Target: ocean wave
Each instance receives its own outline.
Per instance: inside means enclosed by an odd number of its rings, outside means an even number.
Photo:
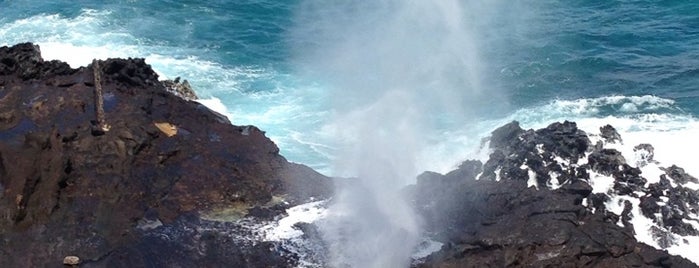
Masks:
[[[656,159],[667,165],[675,164],[685,167],[692,174],[699,174],[699,168],[692,168],[692,151],[685,148],[699,148],[699,142],[694,139],[699,133],[699,119],[677,107],[675,100],[649,95],[631,96],[613,95],[594,98],[583,98],[567,100],[553,100],[543,104],[518,109],[505,116],[495,118],[482,115],[471,117],[457,126],[426,128],[420,135],[424,140],[416,156],[416,170],[421,171],[427,170],[445,173],[454,169],[464,160],[471,159],[486,161],[489,156],[487,138],[493,130],[514,120],[519,121],[523,128],[541,129],[554,122],[575,121],[581,129],[589,133],[598,133],[600,127],[609,124],[615,127],[625,139],[625,147],[619,150],[633,158],[633,147],[641,143],[650,143],[656,147]],[[342,146],[351,146],[353,137],[352,124],[346,124],[349,120],[343,120],[320,121],[310,125],[310,128],[295,131],[299,140],[286,140],[285,146],[302,147],[313,145],[314,149],[298,150],[297,153],[316,154],[323,155],[313,163],[328,174],[339,176],[352,176],[352,174],[341,174],[332,168],[333,152],[341,151]],[[327,161],[324,165],[317,165],[319,159]],[[333,117],[326,115],[327,120]]]
[[[686,148],[699,148],[699,140],[694,139],[699,133],[699,119],[676,106],[673,100],[650,95],[634,96],[625,96],[616,95],[594,98],[584,98],[573,100],[554,100],[544,105],[521,109],[503,119],[496,120],[499,124],[515,120],[519,121],[524,128],[541,128],[553,122],[567,120],[577,122],[579,127],[589,133],[598,133],[601,126],[608,124],[614,126],[624,139],[625,148],[621,148],[622,153],[633,156],[633,146],[643,143],[653,144],[656,148],[656,160],[669,165],[676,164],[684,167],[692,174],[699,174],[699,168],[695,168],[692,162],[694,152]]]
[[[691,165],[688,161],[692,159],[689,155],[677,154],[676,150],[685,151],[680,148],[699,148],[699,142],[694,139],[699,132],[699,119],[677,107],[674,100],[649,95],[633,96],[614,95],[594,98],[584,98],[569,100],[553,100],[541,105],[537,105],[516,110],[506,116],[498,118],[477,117],[465,123],[459,128],[438,130],[432,137],[424,157],[433,171],[446,172],[457,166],[458,162],[446,162],[445,159],[472,159],[487,160],[487,152],[484,152],[484,138],[487,138],[492,130],[511,121],[519,121],[523,128],[542,128],[554,122],[569,121],[576,121],[580,128],[590,133],[598,133],[600,127],[607,124],[614,126],[627,139],[630,146],[645,143],[658,144],[658,159],[667,159],[663,162]],[[698,168],[693,174],[699,174]]]
[[[155,71],[164,78],[173,78],[179,76],[189,80],[199,93],[208,97],[218,94],[227,94],[251,90],[250,84],[255,84],[259,92],[272,90],[279,85],[275,83],[280,74],[273,69],[252,65],[229,66],[204,58],[208,50],[191,48],[185,46],[170,46],[163,42],[142,37],[117,23],[112,12],[107,10],[82,9],[76,17],[67,17],[57,14],[41,14],[0,24],[0,34],[1,46],[24,42],[33,42],[41,47],[43,57],[48,60],[56,59],[67,62],[73,67],[85,66],[95,59],[138,57],[145,58],[148,63],[152,65]],[[261,81],[267,81],[264,86]]]
[[[110,23],[113,12],[84,9],[76,16],[70,17],[54,14],[41,14],[13,21],[3,21],[0,27],[0,39],[7,45],[20,42],[33,41],[40,45],[45,58],[63,60],[75,67],[88,64],[93,58],[126,57],[144,57],[163,78],[181,77],[188,80],[203,99],[199,102],[229,117],[234,124],[253,124],[264,128],[291,160],[311,165],[329,172],[333,153],[340,145],[335,143],[339,129],[348,127],[333,123],[333,113],[323,90],[290,75],[265,66],[243,65],[232,66],[205,59],[202,51],[186,47],[171,47],[158,42],[137,37],[117,24]],[[539,128],[552,122],[566,120],[577,121],[584,129],[592,131],[604,124],[611,124],[626,133],[630,140],[654,139],[659,148],[658,157],[663,157],[664,148],[679,148],[697,145],[690,140],[698,128],[698,120],[680,109],[674,100],[651,95],[628,96],[613,95],[604,97],[554,100],[535,106],[521,108],[502,118],[492,118],[475,116],[457,127],[426,129],[427,144],[420,155],[420,168],[446,172],[458,165],[456,161],[446,159],[484,158],[482,138],[487,137],[494,128],[513,120],[520,121],[524,127]],[[682,157],[672,157],[669,161],[682,162]]]
[[[90,63],[93,58],[123,57],[132,56],[140,51],[137,45],[138,40],[122,29],[114,28],[107,28],[104,22],[112,12],[83,9],[78,16],[71,18],[56,14],[41,14],[5,23],[0,28],[0,35],[3,41],[3,45],[25,42],[34,42],[41,46],[42,54],[45,59],[57,59],[67,62],[73,67],[84,66]]]
[[[519,121],[522,127],[537,129],[542,128],[553,122],[567,120],[576,122],[578,127],[587,133],[593,143],[602,142],[599,128],[608,124],[614,127],[623,139],[619,143],[605,143],[605,147],[618,150],[629,165],[640,168],[643,176],[648,180],[647,184],[658,182],[661,175],[666,174],[665,168],[675,165],[684,168],[684,171],[696,177],[699,173],[699,168],[695,162],[696,149],[699,149],[699,142],[696,138],[699,134],[699,119],[677,107],[674,100],[649,95],[635,96],[625,96],[616,95],[594,98],[584,98],[569,100],[554,100],[542,105],[519,109],[507,117],[488,121],[480,124],[485,127],[482,132],[484,137],[493,130],[492,125],[498,126],[513,120]],[[674,243],[666,248],[660,246],[652,229],[658,225],[641,213],[638,199],[613,195],[607,205],[610,211],[620,215],[624,208],[623,201],[629,201],[633,204],[632,219],[636,239],[659,249],[666,249],[669,253],[683,256],[695,262],[699,259],[695,249],[699,240],[698,236],[680,236],[672,233],[670,239],[683,242]],[[593,192],[610,192],[612,178],[599,175],[591,172]],[[636,146],[642,144],[651,144],[652,161],[648,161],[647,152],[637,150]],[[688,183],[683,186],[696,190],[699,188],[697,184]],[[697,227],[699,225],[692,221],[685,221]],[[486,156],[479,159],[486,160]],[[689,217],[696,218],[695,214]]]
[[[12,21],[0,21],[0,46],[24,42],[34,42],[40,46],[44,59],[49,60],[55,59],[67,62],[74,68],[87,65],[94,59],[138,57],[145,58],[162,79],[172,79],[176,77],[187,79],[200,97],[199,102],[224,115],[237,125],[255,125],[267,131],[268,136],[278,144],[283,154],[293,161],[311,164],[322,169],[329,161],[323,147],[312,143],[313,136],[297,135],[313,129],[312,124],[324,118],[324,108],[314,105],[321,96],[318,88],[300,83],[297,79],[271,66],[242,64],[231,65],[217,61],[208,49],[189,48],[184,43],[179,46],[141,36],[135,29],[129,29],[115,18],[117,12],[106,10],[83,9],[73,17],[56,14],[40,14]]]

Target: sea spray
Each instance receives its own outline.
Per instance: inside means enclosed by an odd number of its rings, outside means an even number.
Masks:
[[[353,144],[355,148],[339,158],[338,168],[346,169],[346,172],[356,172],[359,180],[350,180],[339,191],[328,217],[321,228],[329,245],[330,263],[333,267],[406,267],[409,263],[410,257],[419,238],[418,222],[414,212],[401,194],[400,189],[409,182],[415,173],[415,153],[419,147],[418,128],[416,110],[410,107],[414,100],[402,90],[387,91],[384,96],[373,105],[362,110],[345,119],[347,124],[356,126],[357,142]],[[398,103],[406,105],[394,105]]]
[[[420,221],[401,192],[404,186],[414,182],[418,161],[423,159],[427,141],[445,121],[463,122],[470,107],[483,100],[481,65],[474,21],[476,1],[467,9],[463,1],[448,0],[436,1],[351,1],[329,4],[325,1],[309,0],[301,2],[295,13],[295,25],[289,35],[298,74],[325,86],[331,93],[336,120],[328,124],[341,145],[335,158],[333,174],[357,177],[341,183],[326,218],[320,226],[329,249],[329,265],[333,267],[407,267],[421,235]],[[488,94],[491,98],[498,95],[491,89]]]

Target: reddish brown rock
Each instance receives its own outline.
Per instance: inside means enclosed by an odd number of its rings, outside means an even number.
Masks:
[[[287,162],[279,153],[278,147],[254,126],[232,126],[226,118],[193,101],[188,101],[169,93],[156,74],[142,59],[112,59],[100,61],[106,122],[112,129],[97,137],[90,131],[95,120],[93,95],[94,81],[92,68],[71,69],[66,63],[42,60],[38,46],[22,44],[12,47],[0,47],[0,191],[0,267],[34,267],[55,264],[65,256],[75,254],[81,256],[82,266],[113,264],[138,267],[145,263],[167,263],[157,261],[177,255],[180,261],[197,266],[232,266],[205,254],[185,252],[173,245],[159,245],[160,251],[151,255],[148,235],[137,228],[140,221],[159,222],[164,228],[179,222],[196,223],[199,216],[235,209],[243,216],[249,208],[266,205],[276,195],[292,205],[313,197],[327,197],[331,192],[330,180],[307,167]],[[244,255],[239,248],[222,246],[220,254],[234,256]],[[176,135],[170,135],[157,127],[160,121],[176,126]],[[141,252],[119,260],[119,252]],[[236,260],[243,264],[255,261],[241,257]]]

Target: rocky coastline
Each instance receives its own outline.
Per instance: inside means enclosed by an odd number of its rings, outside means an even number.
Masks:
[[[234,126],[224,117],[195,102],[174,95],[143,59],[111,59],[99,62],[104,101],[105,121],[111,126],[108,132],[97,134],[91,131],[95,123],[93,66],[73,69],[63,62],[42,60],[38,46],[30,43],[0,48],[0,232],[0,267],[42,267],[60,263],[65,256],[77,255],[84,267],[175,267],[182,266],[231,267],[288,266],[287,261],[275,255],[266,244],[240,245],[248,241],[232,241],[230,236],[217,233],[215,226],[249,215],[278,214],[288,207],[316,198],[328,197],[332,191],[331,181],[307,167],[289,162],[280,155],[277,146],[255,126]],[[206,232],[205,225],[214,225]]]
[[[37,45],[28,43],[0,48],[0,256],[0,267],[54,267],[73,264],[83,267],[273,267],[324,266],[320,235],[312,223],[296,224],[291,227],[303,233],[301,239],[320,248],[310,263],[301,262],[302,253],[291,248],[307,246],[260,238],[260,224],[287,216],[293,207],[332,198],[335,181],[303,165],[288,162],[262,130],[252,126],[234,126],[227,118],[192,100],[197,98],[186,81],[161,81],[144,59],[111,59],[98,61],[99,69],[92,65],[75,69],[60,61],[44,61]],[[442,248],[414,262],[413,267],[697,267],[696,263],[637,241],[634,219],[642,216],[654,223],[653,237],[663,249],[682,242],[678,237],[699,235],[699,230],[692,224],[699,210],[699,193],[688,186],[699,181],[676,166],[665,167],[665,174],[651,182],[636,166],[653,163],[653,146],[648,144],[637,145],[642,162],[631,163],[609,146],[623,139],[611,126],[603,126],[598,133],[585,133],[572,122],[559,122],[538,130],[524,130],[514,121],[493,131],[489,144],[492,153],[488,162],[464,161],[459,168],[445,175],[427,171],[405,190],[422,219],[429,237],[442,243]],[[95,73],[99,73],[104,115],[108,131],[96,132]],[[602,191],[595,177],[611,178],[610,189]]]
[[[635,238],[637,232],[651,232],[654,240],[665,248],[673,237],[696,234],[696,229],[689,222],[696,220],[699,192],[686,187],[684,183],[697,180],[675,166],[669,167],[657,182],[648,185],[639,168],[630,166],[618,150],[606,148],[611,144],[621,142],[621,136],[609,125],[600,128],[600,133],[585,133],[572,122],[554,123],[545,128],[537,130],[523,130],[516,121],[494,130],[489,143],[492,153],[487,163],[464,161],[459,168],[445,175],[427,172],[418,177],[418,184],[412,189],[415,205],[426,221],[427,230],[447,244],[417,267],[697,267],[695,263],[639,242]],[[655,224],[650,231],[634,225],[632,218],[649,217]],[[644,149],[645,161],[652,161],[652,146],[647,144],[637,148]],[[609,178],[610,184],[601,186],[596,175]],[[686,243],[684,240],[669,243]]]

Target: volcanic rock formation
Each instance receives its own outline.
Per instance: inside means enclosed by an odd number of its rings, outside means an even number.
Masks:
[[[555,123],[538,130],[522,130],[516,121],[494,130],[490,142],[492,153],[489,160],[483,165],[478,161],[466,161],[456,170],[444,175],[428,172],[419,176],[417,185],[411,190],[415,205],[423,216],[428,233],[445,244],[440,251],[428,257],[419,267],[697,267],[694,263],[637,241],[634,236],[638,232],[650,231],[632,225],[632,218],[646,216],[655,221],[654,232],[662,248],[669,246],[665,240],[676,235],[696,235],[696,230],[686,220],[696,220],[699,192],[682,186],[686,182],[697,180],[675,166],[668,168],[658,183],[647,184],[639,169],[628,165],[621,153],[613,149],[604,148],[605,143],[621,141],[620,135],[610,126],[602,126],[598,144],[593,145],[588,135],[571,122]],[[610,176],[614,182],[609,189],[594,191],[598,183],[591,173]],[[639,199],[643,216],[631,212],[640,205],[630,202]],[[610,207],[620,207],[624,210],[614,212]],[[674,179],[672,185],[667,177]]]
[[[67,256],[78,260],[81,267],[266,267],[325,266],[322,236],[312,222],[283,225],[303,233],[298,242],[286,241],[285,234],[267,239],[268,224],[297,211],[321,211],[323,205],[332,202],[333,181],[305,166],[285,161],[275,144],[254,126],[234,126],[223,116],[190,99],[197,97],[185,83],[163,82],[143,59],[110,59],[100,62],[94,73],[91,66],[74,69],[59,61],[43,61],[38,47],[29,43],[0,48],[0,267],[41,267],[62,265]],[[617,151],[606,145],[622,141],[612,126],[603,126],[601,134],[584,133],[572,122],[555,123],[541,130],[523,130],[515,121],[494,131],[490,140],[491,157],[486,163],[468,161],[446,175],[426,171],[415,184],[406,188],[430,238],[443,243],[442,249],[413,263],[418,267],[697,267],[687,260],[638,242],[633,235],[641,230],[633,221],[643,216],[654,223],[652,233],[661,248],[683,243],[681,237],[698,235],[693,223],[697,217],[699,195],[687,186],[698,181],[677,166],[665,167],[663,178],[647,179],[637,167],[654,164],[652,144],[637,145],[636,149],[641,156],[633,166]],[[107,131],[95,133],[95,73],[100,74]],[[596,178],[605,177],[612,183],[604,189]]]
[[[38,45],[21,44],[11,47],[0,47],[0,214],[0,267],[40,267],[60,264],[65,256],[74,255],[80,257],[82,266],[167,267],[178,266],[205,267],[231,267],[288,266],[294,264],[269,248],[273,245],[233,239],[238,228],[229,222],[266,210],[280,215],[286,207],[308,201],[310,197],[326,198],[332,191],[331,181],[305,166],[287,162],[279,153],[278,147],[254,126],[232,126],[227,119],[199,104],[173,95],[143,59],[112,59],[100,61],[106,122],[112,128],[102,135],[93,135],[91,128],[95,121],[93,92],[95,84],[92,67],[73,69],[63,62],[42,60]],[[165,124],[176,131],[168,132],[159,127]]]

